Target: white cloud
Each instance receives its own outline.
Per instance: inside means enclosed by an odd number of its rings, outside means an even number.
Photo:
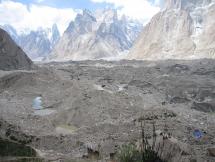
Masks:
[[[46,28],[50,27],[55,23],[57,24],[61,33],[65,30],[70,22],[70,21],[74,19],[76,15],[76,13],[72,8],[64,9],[59,9],[46,6],[39,5],[37,4],[33,4],[29,6],[22,4],[23,3],[14,2],[10,0],[3,0],[0,4],[0,23],[1,25],[5,24],[9,24],[13,26],[19,31],[21,31],[29,28],[33,30],[35,30],[39,28],[40,27]]]
[[[104,2],[112,4],[117,8],[118,8],[121,13],[136,19],[140,20],[144,23],[147,23],[152,17],[154,15],[161,10],[160,9],[160,8],[152,5],[148,0],[90,0],[93,2],[102,3]],[[160,1],[156,0],[156,4],[157,3]]]

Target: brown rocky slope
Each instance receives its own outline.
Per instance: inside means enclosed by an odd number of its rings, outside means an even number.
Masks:
[[[7,70],[24,69],[29,69],[31,68],[33,63],[32,62],[27,56],[22,49],[18,46],[16,44],[11,38],[4,30],[0,29],[0,70]]]

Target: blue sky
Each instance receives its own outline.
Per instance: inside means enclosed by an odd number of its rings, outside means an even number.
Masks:
[[[114,8],[118,10],[119,15],[125,15],[133,19],[136,19],[140,21],[145,25],[151,18],[154,15],[160,10],[159,4],[160,4],[162,0],[0,0],[0,25],[9,24],[16,28],[19,33],[26,30],[36,30],[40,27],[45,28],[50,28],[55,22],[58,26],[61,34],[64,32],[70,22],[76,17],[77,13],[80,13],[82,9],[88,9],[92,11],[108,7]]]
[[[86,8],[90,10],[94,10],[98,8],[103,8],[107,6],[113,6],[112,4],[108,3],[93,3],[92,1],[88,0],[14,0],[12,1],[19,2],[25,4],[30,5],[34,3],[41,4],[39,5],[44,5],[57,8],[68,8],[81,9]]]
[[[109,6],[113,7],[113,4],[107,3],[106,2],[100,3],[95,3],[90,0],[12,0],[15,2],[19,2],[24,4],[31,5],[32,3],[36,3],[53,7],[58,8],[72,8],[81,9],[86,8],[90,10],[93,10],[99,8],[103,8],[107,6]],[[152,4],[156,2],[156,0],[149,0]],[[124,0],[120,0],[122,1]]]

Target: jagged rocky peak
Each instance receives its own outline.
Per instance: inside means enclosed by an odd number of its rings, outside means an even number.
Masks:
[[[8,70],[25,69],[31,69],[32,65],[33,65],[32,61],[31,61],[20,47],[16,45],[16,44],[12,39],[7,32],[2,29],[0,29],[0,70]]]
[[[96,18],[94,17],[93,13],[86,9],[85,9],[81,12],[84,12],[82,14],[78,14],[75,19],[75,22],[79,25],[88,24],[92,24],[92,22],[96,22]]]
[[[84,10],[83,10],[82,14],[78,14],[75,19],[75,20],[70,23],[69,26],[66,31],[68,33],[77,32],[81,34],[83,34],[88,33],[93,31],[102,30],[105,25],[108,28],[110,28],[113,23],[117,24],[122,23],[122,25],[125,25],[128,21],[126,16],[122,16],[122,18],[119,18],[118,15],[117,10],[113,9],[100,9],[95,11],[95,13],[90,12],[90,11],[86,9]],[[138,25],[140,26],[140,22]]]
[[[83,12],[82,17],[85,19],[91,19],[92,21],[96,21],[96,19],[91,11],[87,9],[84,9]],[[81,15],[80,14],[76,16],[78,17],[77,18]]]
[[[96,11],[95,14],[98,22],[103,23],[111,23],[118,20],[118,15],[117,10],[113,9],[112,9],[106,8],[108,9],[101,9]]]
[[[75,19],[75,20],[70,23],[68,28],[66,29],[66,33],[69,34],[73,32],[76,32],[80,34],[84,34],[90,32],[92,32],[93,28],[92,26],[94,21],[95,22],[96,22],[96,18],[93,15],[89,10],[85,9],[86,10],[83,10],[82,14],[77,14],[77,15]]]
[[[88,10],[83,10],[82,13],[77,15],[74,21],[71,22],[58,43],[55,48],[51,55],[50,59],[61,60],[66,60],[70,59],[75,60],[98,59],[117,56],[122,52],[129,49],[132,45],[138,34],[141,31],[142,27],[139,22],[132,21],[126,17],[118,17],[117,10],[111,9],[105,9],[103,10],[98,10],[93,13]]]
[[[36,33],[40,38],[40,36],[44,38],[44,39],[48,39],[52,47],[57,41],[58,41],[60,37],[60,33],[58,29],[57,24],[53,24],[51,28],[44,28],[40,27],[36,30],[35,31],[31,31],[31,33]],[[29,34],[25,34],[23,35],[27,35]]]
[[[179,9],[184,9],[191,10],[197,7],[204,6],[205,6],[211,3],[213,1],[211,0],[168,0],[164,1],[167,3],[165,5],[167,9],[174,9],[172,8]]]
[[[56,24],[52,24],[54,25],[50,28],[41,28],[41,27],[36,30],[32,30],[28,29],[27,31],[17,32],[15,28],[13,26],[9,25],[5,24],[7,25],[3,25],[1,28],[8,32],[8,33],[12,38],[27,54],[31,59],[36,60],[40,60],[48,55],[51,51],[60,38],[60,33]]]
[[[24,51],[28,54],[31,59],[36,60],[37,58],[41,58],[47,55],[51,50],[51,36],[49,34],[50,31],[46,31],[42,29],[38,29],[37,31],[31,31],[29,34],[25,35],[21,35],[18,43],[19,43],[22,48],[23,46]]]
[[[52,34],[50,35],[52,35],[51,39],[52,45],[53,46],[58,42],[60,38],[60,34],[59,30],[57,26],[57,24],[53,24],[52,29]]]

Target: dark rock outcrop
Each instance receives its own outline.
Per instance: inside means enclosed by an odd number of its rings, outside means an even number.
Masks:
[[[208,102],[204,102],[200,103],[194,102],[191,108],[196,110],[208,113],[213,112],[215,112],[215,104],[213,103]]]
[[[215,157],[215,147],[211,147],[213,148],[208,148],[207,150],[209,155]]]
[[[7,70],[24,69],[31,69],[32,65],[33,65],[32,61],[31,61],[20,47],[16,45],[16,44],[12,39],[4,30],[0,29],[0,70]]]

